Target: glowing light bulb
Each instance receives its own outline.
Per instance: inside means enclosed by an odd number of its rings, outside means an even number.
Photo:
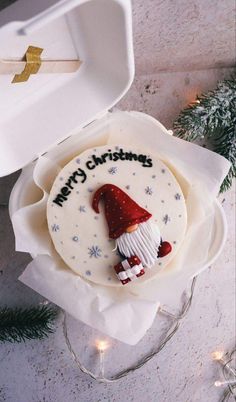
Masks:
[[[96,342],[96,346],[97,348],[100,352],[104,352],[108,347],[109,346],[107,341],[105,340],[99,340]]]
[[[212,355],[212,359],[215,360],[221,360],[223,358],[224,354],[224,352],[222,351],[215,351],[210,355]]]
[[[233,384],[234,385],[236,384],[236,380],[232,380],[222,381],[217,380],[217,382],[216,380],[214,384],[217,388],[218,387],[225,385]]]
[[[96,346],[99,352],[100,362],[100,377],[103,378],[104,378],[104,365],[105,351],[109,346],[109,345],[108,341],[104,340],[99,340],[96,342]]]

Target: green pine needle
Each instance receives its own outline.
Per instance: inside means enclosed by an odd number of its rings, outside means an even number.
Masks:
[[[42,306],[38,307],[32,307],[27,309],[19,308],[11,309],[6,307],[0,310],[0,342],[19,342],[24,341],[27,339],[41,339],[47,336],[54,331],[52,323],[55,318],[57,314],[56,310],[50,308],[46,306]]]
[[[224,180],[221,186],[220,193],[221,193],[227,190],[231,187],[233,180],[236,176],[236,126],[231,126],[223,130],[219,127],[215,132],[210,141],[212,145],[211,148],[217,153],[223,156],[231,162],[231,167],[228,174]]]
[[[174,123],[174,134],[183,139],[192,142],[197,142],[206,140],[211,150],[218,153],[223,156],[231,162],[232,166],[228,174],[224,180],[221,186],[220,192],[224,192],[231,187],[233,180],[236,176],[236,76],[230,79],[219,82],[215,90],[197,97],[197,101],[182,111],[177,119]]]

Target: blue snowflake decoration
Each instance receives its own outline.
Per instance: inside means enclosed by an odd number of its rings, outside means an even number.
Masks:
[[[100,258],[102,253],[102,250],[97,246],[93,246],[90,248],[88,248],[89,252],[88,253],[91,259],[93,257],[96,258]]]
[[[60,230],[60,226],[58,224],[54,224],[51,226],[52,232],[58,232]]]
[[[60,177],[59,180],[62,181],[65,179],[62,177]]]
[[[175,194],[175,199],[178,200],[182,199],[181,198],[181,195],[178,193]]]
[[[94,191],[93,188],[90,187],[86,190],[88,190],[88,192],[92,193]]]
[[[77,164],[80,164],[81,161],[80,158],[77,158],[76,161]]]
[[[86,209],[85,206],[83,206],[81,205],[78,210],[80,211],[78,212],[85,213],[86,213]]]
[[[152,195],[153,193],[153,189],[149,186],[148,185],[145,189],[145,193],[148,195]]]
[[[112,175],[116,174],[118,169],[118,168],[114,166],[108,169],[108,173]]]
[[[91,272],[92,271],[88,270],[84,273],[88,276],[91,276]]]
[[[163,223],[164,221],[165,225],[170,221],[170,218],[167,213],[163,218]]]

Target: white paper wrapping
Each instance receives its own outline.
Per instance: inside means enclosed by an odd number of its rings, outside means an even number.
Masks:
[[[176,303],[188,280],[205,268],[212,258],[210,250],[215,233],[215,201],[220,185],[230,166],[228,161],[215,153],[173,137],[155,120],[141,113],[116,112],[102,119],[102,121],[87,128],[82,136],[78,134],[38,159],[37,162],[24,169],[13,191],[10,210],[16,241],[16,250],[28,252],[35,257],[19,278],[24,283],[65,310],[74,317],[110,336],[131,345],[136,344],[145,334],[152,324],[160,304]],[[51,186],[60,169],[73,157],[87,148],[107,143],[135,145],[157,155],[166,162],[176,175],[185,196],[188,214],[188,225],[185,238],[176,256],[167,267],[153,280],[137,286],[131,290],[124,288],[114,288],[96,285],[83,279],[68,268],[55,251],[47,229],[46,212],[46,203]],[[14,193],[21,193],[16,205]]]

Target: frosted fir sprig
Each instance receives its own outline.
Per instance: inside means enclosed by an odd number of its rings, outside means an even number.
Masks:
[[[174,134],[183,139],[192,142],[196,142],[200,140],[206,140],[207,147],[223,156],[231,162],[232,166],[227,176],[221,186],[220,192],[224,192],[231,187],[233,179],[236,175],[236,77],[219,82],[215,90],[208,92],[197,97],[195,101],[182,111],[177,119],[174,123]]]
[[[12,309],[6,307],[0,310],[0,342],[19,342],[31,339],[41,339],[48,336],[50,333],[54,332],[53,323],[57,315],[57,311],[56,310],[46,306],[36,306],[38,307],[22,308],[18,308]]]

